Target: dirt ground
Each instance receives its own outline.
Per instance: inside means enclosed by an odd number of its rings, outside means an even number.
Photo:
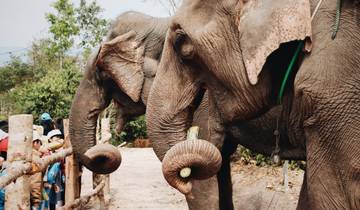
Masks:
[[[234,194],[233,196],[235,209],[240,210],[258,210],[262,209],[285,210],[289,210],[296,209],[297,202],[303,178],[303,171],[299,170],[293,171],[289,170],[288,173],[289,186],[286,191],[283,185],[283,172],[282,167],[259,167],[252,165],[244,165],[240,162],[232,163],[232,178]]]
[[[123,159],[122,163],[119,169],[110,176],[110,192],[112,197],[109,209],[132,210],[142,209],[145,210],[184,210],[188,209],[184,196],[174,189],[169,186],[164,179],[161,172],[161,164],[150,147],[142,149],[136,148],[122,148],[121,152]],[[239,162],[232,163],[232,177],[234,192],[234,201],[235,209],[240,210],[256,210],[260,209],[287,210],[295,209],[303,177],[303,171],[289,171],[289,189],[285,192],[282,183],[282,168],[264,167],[258,167],[251,165],[244,165]],[[85,169],[83,174],[82,189],[82,193],[88,192],[91,188],[92,182],[91,173]],[[97,204],[93,202],[87,209],[98,209]]]

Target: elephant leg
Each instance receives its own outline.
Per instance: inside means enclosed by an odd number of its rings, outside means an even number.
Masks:
[[[192,193],[194,197],[193,199],[189,198],[187,198],[187,202],[189,209],[190,210],[199,210],[203,209],[210,210],[219,210],[219,204],[218,185],[216,177],[212,177],[212,178],[205,180],[197,181],[199,180],[193,181],[193,184]]]
[[[217,177],[219,188],[219,204],[220,210],[232,210],[234,209],[232,196],[232,186],[231,173],[230,160],[230,156],[236,151],[237,145],[236,143],[232,142],[229,138],[225,138],[224,143],[224,144],[221,150],[222,156],[223,159],[221,168],[217,175]]]
[[[298,202],[297,210],[310,209],[309,205],[308,207],[309,202],[308,202],[307,185],[306,174],[307,174],[305,170],[304,177],[300,193],[301,197],[300,195]]]
[[[307,155],[306,179],[307,189],[302,191],[301,198],[307,196],[307,200],[312,209],[360,209],[360,133],[359,129],[360,123],[351,123],[346,126],[338,126],[335,120],[331,123],[323,124],[325,122],[319,121],[315,124],[320,126],[312,126],[305,128]],[[347,121],[345,118],[341,120]],[[336,115],[338,119],[340,117]]]

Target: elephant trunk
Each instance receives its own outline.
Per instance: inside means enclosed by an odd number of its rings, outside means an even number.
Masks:
[[[110,99],[106,96],[105,91],[96,84],[96,82],[88,78],[93,78],[93,76],[88,76],[86,74],[78,89],[72,104],[70,116],[70,137],[73,151],[78,160],[90,170],[96,173],[103,174],[107,174],[116,170],[119,166],[121,162],[121,155],[117,148],[111,145],[100,144],[96,145],[96,126],[99,113],[107,107],[110,101]]]
[[[212,144],[207,141],[198,139],[196,140],[188,140],[178,143],[167,152],[162,162],[162,170],[165,178],[170,185],[177,189],[182,193],[186,195],[191,197],[191,193],[192,185],[191,180],[200,180],[207,179],[215,175],[220,170],[222,159],[220,151]]]

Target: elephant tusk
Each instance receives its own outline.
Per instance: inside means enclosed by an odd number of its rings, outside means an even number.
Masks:
[[[187,167],[186,167],[180,170],[180,176],[185,179],[186,178],[188,178],[191,174],[191,168]]]
[[[189,128],[187,134],[187,140],[196,140],[198,139],[199,127],[200,126],[193,126]]]
[[[196,140],[198,139],[199,127],[197,126],[193,126],[189,128],[187,134],[187,140]],[[191,169],[190,167],[186,167],[180,170],[180,175],[182,178],[186,178],[190,177],[191,173]]]
[[[196,140],[198,139],[199,127],[197,126],[193,126],[189,128],[187,134],[187,140]],[[190,177],[191,173],[191,169],[190,167],[186,167],[180,170],[180,175],[182,178],[186,178]]]

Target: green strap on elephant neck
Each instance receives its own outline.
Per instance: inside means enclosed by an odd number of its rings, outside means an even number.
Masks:
[[[302,40],[298,45],[296,49],[295,53],[291,60],[290,64],[289,64],[282,82],[278,96],[277,101],[278,105],[281,105],[282,103],[282,99],[285,89],[288,79],[295,63],[295,62],[297,59],[302,48],[303,48],[304,43]]]
[[[333,27],[333,30],[331,38],[333,41],[336,37],[337,33],[339,29],[340,22],[341,6],[342,2],[341,0],[337,0],[337,5],[335,19],[335,23]]]

